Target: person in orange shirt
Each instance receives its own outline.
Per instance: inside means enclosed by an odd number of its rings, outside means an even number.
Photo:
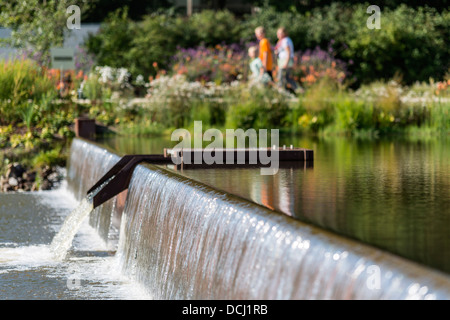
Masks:
[[[259,41],[259,58],[261,59],[263,67],[261,69],[261,75],[265,72],[269,74],[269,75],[273,82],[272,70],[273,66],[273,60],[271,46],[269,40],[266,38],[265,33],[264,27],[260,27],[255,28],[255,33],[256,37]]]

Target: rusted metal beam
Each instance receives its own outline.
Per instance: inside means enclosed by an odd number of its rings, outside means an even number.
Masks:
[[[94,192],[93,201],[94,208],[102,204],[128,188],[134,169],[139,163],[146,162],[154,164],[159,164],[178,163],[177,168],[189,167],[194,168],[225,167],[229,168],[246,166],[251,167],[264,166],[265,164],[259,152],[264,152],[267,157],[271,157],[273,152],[278,152],[278,160],[280,164],[285,164],[289,166],[296,167],[300,164],[306,168],[312,166],[307,164],[312,164],[313,158],[313,151],[308,149],[296,148],[291,148],[237,149],[216,149],[212,150],[204,149],[164,149],[164,154],[151,154],[125,155],[93,186],[87,192],[88,195]],[[222,152],[223,160],[223,164],[208,164],[204,162],[204,157],[206,152],[210,156],[218,156],[217,152]],[[234,158],[233,163],[226,163],[226,155]],[[188,157],[192,161],[192,163],[187,163]],[[200,159],[202,160],[195,163],[195,159]],[[241,160],[240,162],[235,160]]]

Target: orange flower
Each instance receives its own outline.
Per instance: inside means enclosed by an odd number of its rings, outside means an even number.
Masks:
[[[152,64],[154,68],[157,68],[158,67],[158,63],[157,62],[153,62],[153,64]]]
[[[314,75],[310,74],[308,75],[304,78],[306,82],[312,83],[316,81],[316,79]]]
[[[185,66],[183,66],[178,69],[177,74],[183,74],[187,73],[188,70],[187,69]]]
[[[437,89],[440,90],[445,90],[447,85],[446,82],[438,82],[437,85]]]

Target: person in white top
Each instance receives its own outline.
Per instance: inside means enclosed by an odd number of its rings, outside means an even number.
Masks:
[[[288,36],[285,28],[282,27],[277,30],[277,34],[278,42],[275,48],[275,52],[277,55],[278,70],[277,75],[278,84],[282,89],[287,89],[289,84],[291,91],[297,91],[298,85],[292,77],[292,69],[294,62],[294,46],[292,40]]]
[[[264,72],[262,72],[263,68],[263,65],[261,60],[258,55],[258,47],[254,46],[253,46],[249,48],[248,53],[249,57],[252,59],[250,63],[250,69],[252,73],[250,75],[249,79],[252,84],[260,83],[263,84],[267,84],[272,81],[268,73]]]

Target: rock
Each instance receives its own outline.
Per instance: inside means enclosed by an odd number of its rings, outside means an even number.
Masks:
[[[43,180],[40,187],[41,187],[41,190],[50,190],[52,186],[51,182],[47,180]]]
[[[22,176],[26,170],[25,169],[20,163],[16,163],[8,165],[6,173],[6,177],[9,178],[15,178],[22,177]]]
[[[53,171],[49,166],[45,166],[42,171],[42,178],[46,179]]]
[[[47,179],[52,182],[57,182],[59,177],[58,173],[57,172],[53,172],[47,176]]]
[[[19,183],[17,179],[13,177],[10,177],[8,180],[8,184],[13,187],[17,187]]]
[[[58,187],[62,179],[64,179],[64,173],[57,167],[44,166],[41,171],[29,170],[28,171],[19,163],[8,164],[6,169],[6,173],[4,176],[0,176],[0,192],[19,191],[28,191],[49,190]],[[41,181],[39,189],[37,186],[36,179],[38,174]]]
[[[35,187],[35,184],[32,182],[24,182],[23,187],[24,190],[27,191],[32,191],[33,187]]]
[[[5,192],[14,191],[14,187],[11,186],[7,183],[5,183],[2,187],[3,192]]]
[[[7,178],[11,176],[12,176],[12,169],[13,165],[12,164],[8,164],[6,170],[5,177]]]
[[[36,178],[36,171],[28,171],[30,172],[25,172],[23,175],[23,179],[27,182],[34,182]]]

